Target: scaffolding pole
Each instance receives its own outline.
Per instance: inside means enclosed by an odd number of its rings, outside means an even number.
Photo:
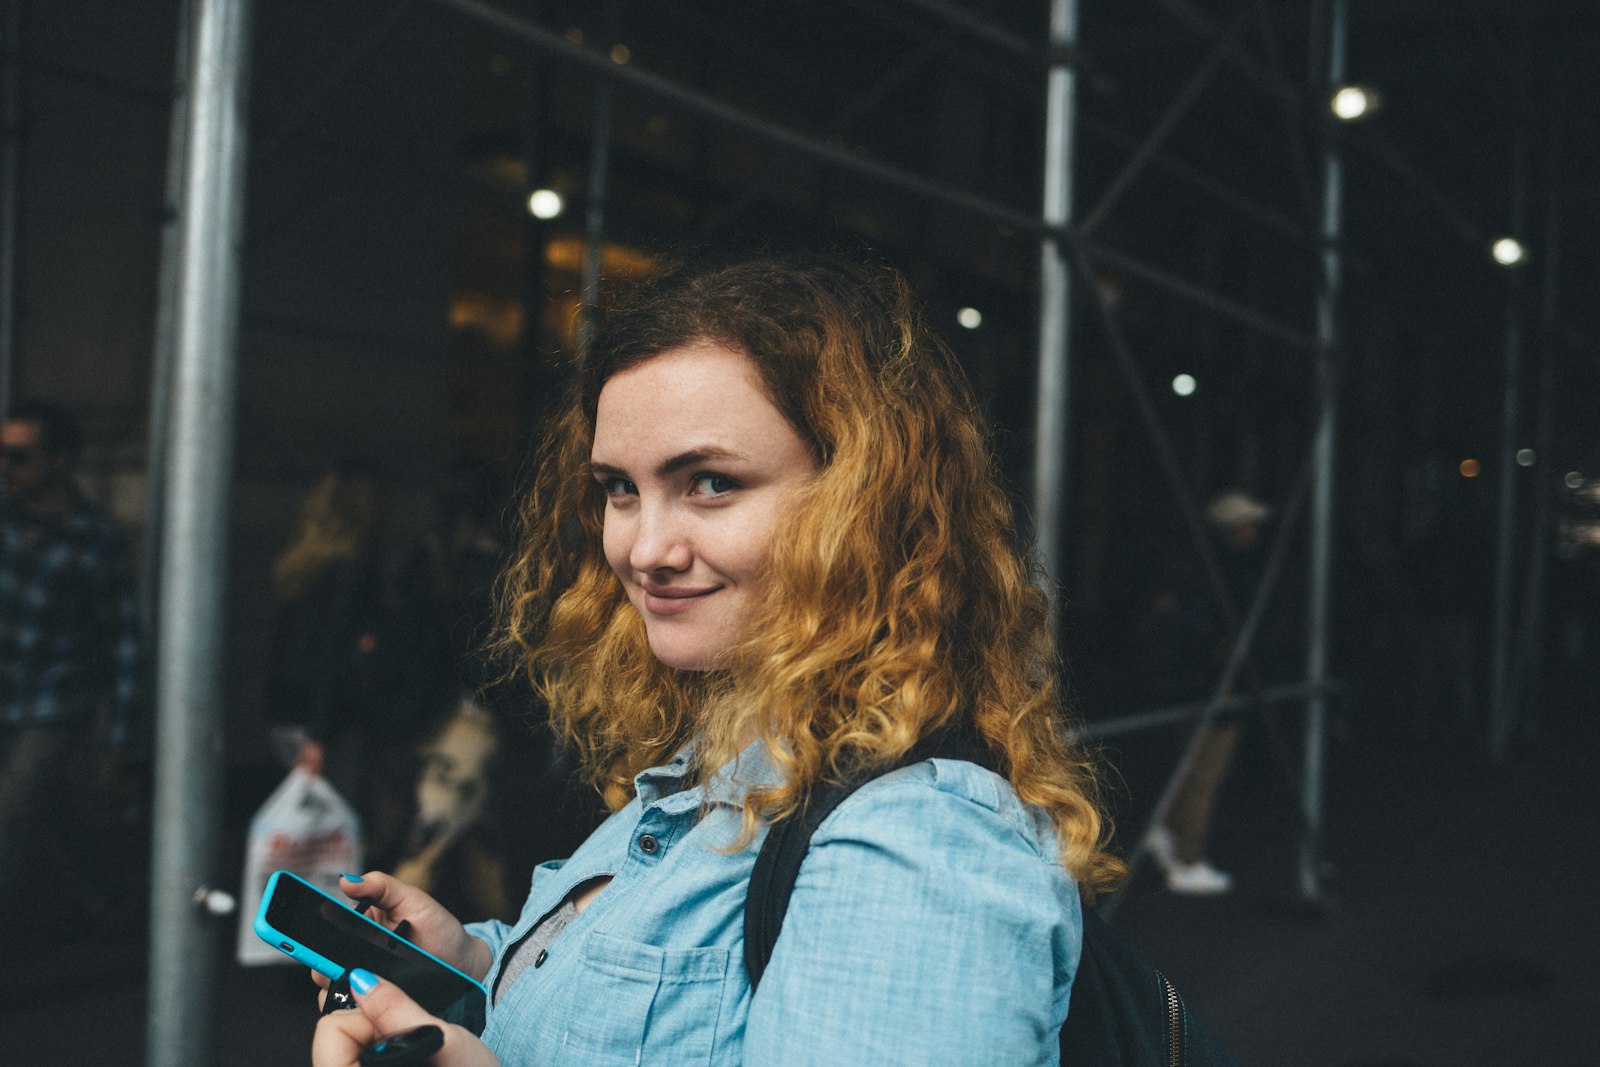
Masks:
[[[182,255],[181,209],[184,193],[187,146],[190,55],[192,41],[190,4],[179,4],[177,15],[177,48],[175,59],[165,187],[163,197],[160,259],[152,350],[152,373],[147,439],[146,511],[142,542],[141,610],[146,632],[156,634],[163,543],[163,506],[166,499],[168,446],[175,353],[175,320]]]
[[[1488,745],[1491,756],[1497,760],[1503,757],[1519,711],[1511,680],[1511,660],[1517,502],[1517,455],[1520,421],[1523,339],[1520,273],[1513,273],[1507,286],[1503,369],[1504,385],[1502,413],[1497,534],[1497,556],[1494,591],[1493,642],[1490,719]],[[1524,228],[1527,145],[1525,135],[1518,132],[1512,177],[1511,234],[1520,239]]]
[[[192,0],[186,156],[174,323],[174,354],[160,603],[147,1061],[165,1067],[201,1067],[214,1062],[216,976],[222,954],[222,925],[200,906],[215,880],[219,831],[222,721],[221,676],[227,525],[232,454],[239,283],[250,0]]]
[[[19,299],[17,269],[20,165],[21,110],[20,44],[23,0],[5,0],[0,59],[4,69],[0,77],[0,155],[0,413],[9,412],[17,344],[17,304]]]
[[[615,108],[615,82],[603,78],[598,84],[591,119],[590,160],[586,186],[585,241],[581,286],[580,352],[587,356],[595,334],[599,306],[608,191],[611,164],[612,130]],[[606,4],[609,44],[618,40],[616,3]]]
[[[1040,561],[1053,607],[1063,578],[1062,555],[1065,486],[1068,472],[1070,264],[1064,231],[1070,219],[1075,76],[1068,59],[1077,42],[1078,0],[1052,0],[1049,33],[1050,64],[1046,85],[1045,148],[1043,192],[1043,221],[1047,228],[1041,241],[1038,378],[1034,449],[1033,518]]]
[[[1314,687],[1306,705],[1301,797],[1303,834],[1299,850],[1299,890],[1306,902],[1319,903],[1322,897],[1320,844],[1324,814],[1324,765],[1328,703],[1328,647],[1331,612],[1331,582],[1337,423],[1339,407],[1335,352],[1339,343],[1338,318],[1342,280],[1342,161],[1339,143],[1330,135],[1324,153],[1322,203],[1322,284],[1316,307],[1319,376],[1324,384],[1314,439],[1308,610],[1307,683]],[[1345,77],[1348,18],[1347,0],[1332,0],[1328,58],[1328,87],[1340,85]]]

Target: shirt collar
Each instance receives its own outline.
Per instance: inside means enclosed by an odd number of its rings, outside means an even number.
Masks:
[[[749,745],[732,760],[722,766],[704,783],[688,792],[693,795],[693,803],[734,806],[741,805],[747,792],[754,788],[770,787],[782,783],[782,774],[772,760],[764,742],[757,740]],[[668,763],[641,771],[633,780],[641,805],[647,807],[669,796],[685,792],[686,781],[701,741],[697,737],[686,744]]]

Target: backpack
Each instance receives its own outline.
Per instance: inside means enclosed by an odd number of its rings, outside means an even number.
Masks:
[[[1060,1035],[1060,1062],[1064,1065],[1101,1064],[1237,1067],[1237,1062],[1216,1037],[1187,1007],[1174,985],[1092,910],[1084,908],[1082,954],[1072,987],[1068,1015]],[[777,940],[797,875],[815,830],[844,799],[875,776],[931,758],[959,759],[996,771],[998,764],[987,746],[974,737],[955,731],[942,731],[925,738],[894,765],[838,783],[818,784],[800,813],[773,826],[759,852],[747,890],[744,921],[744,957],[752,987],[757,986]]]

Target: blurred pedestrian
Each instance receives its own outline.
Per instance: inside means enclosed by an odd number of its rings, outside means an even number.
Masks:
[[[1218,895],[1232,890],[1233,876],[1215,867],[1206,857],[1216,796],[1229,769],[1240,732],[1238,722],[1218,720],[1204,729],[1198,748],[1162,822],[1151,829],[1147,841],[1148,850],[1164,874],[1169,891],[1189,895]],[[1272,517],[1272,508],[1241,490],[1230,490],[1213,497],[1206,509],[1206,518],[1221,540],[1219,561],[1234,604],[1241,611],[1252,601],[1260,575],[1261,526]],[[1204,629],[1211,635],[1208,667],[1219,672],[1233,654],[1232,634],[1213,595],[1204,613]]]
[[[78,421],[66,410],[43,401],[16,404],[5,419],[0,447],[0,913],[20,928],[21,903],[47,882],[53,887],[77,885],[106,858],[92,830],[106,787],[128,769],[131,755],[143,751],[144,652],[135,579],[127,541],[112,517],[85,497],[72,476],[82,447]],[[96,745],[102,725],[108,749]]]
[[[417,615],[397,609],[386,583],[383,548],[384,500],[375,480],[364,473],[336,469],[325,474],[303,500],[292,540],[274,564],[273,579],[280,601],[267,670],[268,711],[277,738],[286,745],[297,765],[326,777],[362,815],[369,858],[392,863],[410,818],[410,786],[416,771],[415,749],[430,711],[439,704],[444,659],[442,634],[419,628]]]

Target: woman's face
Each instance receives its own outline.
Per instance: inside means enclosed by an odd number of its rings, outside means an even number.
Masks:
[[[789,516],[790,496],[816,473],[811,449],[773,404],[754,364],[744,354],[706,341],[670,350],[613,375],[600,391],[591,464],[592,474],[606,494],[603,549],[635,609],[643,616],[652,652],[666,666],[694,671],[713,667],[739,636],[762,598],[763,577],[773,530]]]

